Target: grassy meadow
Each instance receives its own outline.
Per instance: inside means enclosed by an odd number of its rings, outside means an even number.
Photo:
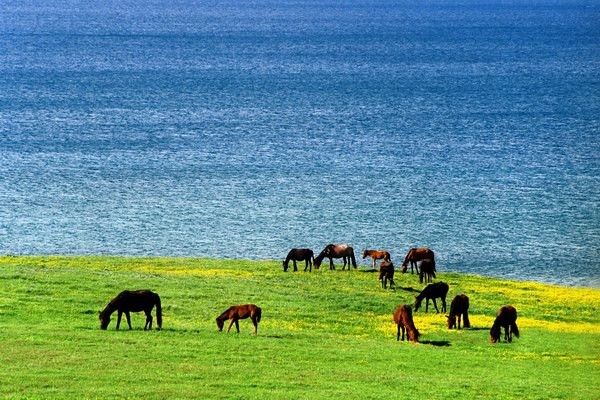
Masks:
[[[421,310],[413,315],[423,343],[396,342],[392,313],[399,303],[413,303],[415,294],[423,287],[414,274],[396,275],[397,290],[383,290],[375,273],[365,267],[350,271],[322,269],[311,273],[282,271],[280,261],[96,257],[0,257],[0,396],[4,398],[157,398],[380,399],[385,398],[600,399],[600,290],[563,287],[441,272],[437,278],[450,286],[447,306],[455,295],[463,292],[469,296],[472,329],[447,330],[444,314]],[[116,313],[107,331],[100,331],[97,314],[114,296],[124,289],[151,289],[161,296],[163,311],[163,330],[143,331],[144,313],[132,314],[133,331],[129,331],[124,317],[119,331],[115,331]],[[264,310],[257,336],[253,336],[250,320],[240,321],[241,334],[218,332],[214,320],[229,305],[254,302]],[[489,343],[489,330],[499,306],[511,304],[517,308],[521,338],[493,345]]]

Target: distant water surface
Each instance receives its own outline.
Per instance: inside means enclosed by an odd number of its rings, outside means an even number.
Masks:
[[[439,269],[562,284],[600,287],[600,3],[596,1],[329,1],[244,1],[104,2],[4,1],[0,18],[0,254],[97,254],[282,259],[291,247],[321,248],[329,242],[350,242],[358,252],[365,248],[387,248],[398,263],[410,246],[428,246],[435,250]]]

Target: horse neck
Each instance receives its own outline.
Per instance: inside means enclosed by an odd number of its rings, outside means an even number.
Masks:
[[[324,249],[325,250],[321,251],[317,257],[315,257],[315,261],[319,263],[326,257],[326,250]]]
[[[107,306],[102,310],[101,314],[102,316],[107,318],[111,316],[117,309],[118,308],[117,303],[115,300],[110,301]]]
[[[224,321],[228,319],[229,319],[229,313],[230,309],[229,309],[225,311],[220,315],[216,318],[219,321]]]
[[[411,258],[413,254],[414,250],[415,249],[410,249],[406,255],[406,256],[403,262],[403,265],[407,264]]]

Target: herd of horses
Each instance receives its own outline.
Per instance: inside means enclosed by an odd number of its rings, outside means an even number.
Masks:
[[[439,311],[436,300],[441,299],[441,312],[446,313],[446,299],[449,289],[449,285],[443,282],[430,283],[436,276],[434,252],[427,248],[411,248],[407,253],[400,269],[403,274],[411,267],[411,273],[417,272],[421,283],[429,283],[416,297],[414,305],[402,304],[398,306],[393,315],[393,319],[397,327],[397,340],[405,340],[405,331],[408,341],[418,342],[420,334],[414,323],[413,313],[419,310],[424,299],[426,313],[431,299],[437,314]],[[126,291],[117,294],[99,314],[100,328],[106,330],[110,322],[111,315],[116,311],[117,315],[116,329],[119,329],[123,313],[125,314],[128,325],[131,330],[130,312],[144,312],[146,316],[145,330],[151,330],[153,322],[152,311],[156,307],[156,321],[158,329],[162,329],[162,309],[159,295],[149,290]],[[346,244],[329,244],[315,258],[312,250],[305,248],[295,248],[290,250],[282,265],[285,272],[289,269],[289,261],[293,262],[294,271],[298,271],[296,262],[305,261],[305,271],[312,271],[313,264],[318,270],[324,259],[329,258],[331,271],[335,269],[333,259],[343,259],[343,270],[350,269],[350,262],[356,270],[357,266],[353,248]],[[262,309],[253,304],[232,305],[215,319],[219,331],[223,330],[225,321],[229,320],[228,333],[235,323],[238,334],[240,332],[238,320],[249,318],[253,322],[255,336],[262,316]],[[519,337],[519,330],[516,324],[517,312],[514,307],[508,305],[500,308],[490,331],[490,342],[495,343],[500,341],[502,328],[505,341],[512,342],[512,336]],[[388,281],[392,289],[395,268],[391,260],[390,253],[384,250],[364,250],[361,258],[371,257],[373,269],[376,269],[378,259],[382,260],[379,267],[379,278],[382,282],[382,288],[387,289]],[[471,328],[468,315],[469,299],[465,294],[459,294],[451,302],[449,315],[446,316],[448,329],[461,329],[461,321],[464,328]]]

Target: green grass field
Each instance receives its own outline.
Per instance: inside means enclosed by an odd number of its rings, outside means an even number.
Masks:
[[[350,272],[326,269],[310,272],[283,272],[279,261],[93,257],[0,257],[0,396],[7,398],[246,398],[430,399],[463,398],[599,399],[600,391],[600,290],[562,287],[440,272],[438,279],[451,285],[447,305],[457,293],[469,295],[472,329],[447,331],[443,314],[416,312],[414,319],[423,343],[396,342],[392,313],[399,303],[413,303],[416,292],[422,288],[415,275],[396,275],[397,290],[382,290],[376,274],[363,267]],[[163,310],[163,330],[143,331],[144,313],[132,314],[132,332],[123,320],[120,331],[115,331],[116,313],[107,331],[100,331],[97,314],[115,295],[123,289],[151,289],[161,295]],[[240,321],[241,334],[218,332],[214,320],[229,305],[254,302],[264,310],[257,337],[253,336],[250,320]],[[499,307],[508,303],[518,308],[521,337],[511,343],[489,344],[489,329]]]

